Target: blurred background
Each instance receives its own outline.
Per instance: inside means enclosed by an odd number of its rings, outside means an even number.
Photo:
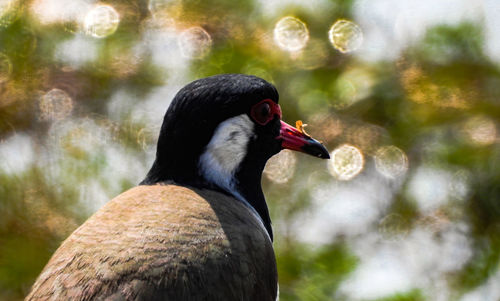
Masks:
[[[262,180],[274,225],[281,300],[430,300],[489,301],[500,300],[500,67],[500,2],[493,0],[244,0],[120,0],[0,0],[0,300],[21,300],[59,244],[105,202],[141,181],[154,160],[156,140],[164,113],[177,90],[194,79],[221,73],[245,73],[259,76],[278,86],[284,121],[292,124],[299,119],[308,125],[305,130],[328,146],[332,159],[327,161],[285,151],[270,159]]]

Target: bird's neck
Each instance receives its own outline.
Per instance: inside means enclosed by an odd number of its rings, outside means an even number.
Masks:
[[[246,205],[255,215],[257,219],[261,221],[271,240],[273,236],[272,233],[271,222],[268,209],[261,185],[261,179],[265,161],[258,163],[254,160],[249,160],[249,156],[244,157],[240,164],[231,167],[221,162],[220,157],[211,152],[207,151],[200,157],[199,164],[200,177],[204,180],[198,185],[205,185],[209,188],[221,191],[234,197]]]
[[[201,132],[200,139],[185,139],[192,136],[176,129],[180,127],[170,123],[178,119],[165,118],[158,144],[157,157],[145,180],[140,184],[174,183],[202,188],[207,188],[221,191],[232,196],[246,204],[263,224],[272,240],[271,223],[267,206],[261,186],[261,177],[266,161],[273,154],[265,152],[268,147],[261,149],[257,148],[265,143],[256,143],[255,126],[247,114],[241,114],[222,121],[213,128],[198,126],[193,129],[188,129],[187,133]],[[192,125],[185,125],[183,129],[188,128]]]
[[[182,172],[171,172],[179,169],[173,160],[161,160],[165,158],[159,155],[156,159],[145,180],[140,183],[142,185],[149,185],[169,183],[205,189],[215,190],[229,195],[244,203],[255,214],[257,219],[261,221],[271,240],[273,239],[273,234],[269,212],[262,189],[261,182],[262,173],[265,163],[257,164],[251,161],[244,161],[238,170],[232,173],[226,174],[218,172],[216,167],[207,165],[204,169],[210,172],[204,174],[193,168],[181,168]]]
[[[263,225],[268,233],[271,240],[273,239],[273,233],[271,225],[271,221],[265,197],[262,190],[261,183],[261,174],[253,179],[249,179],[247,174],[243,171],[237,174],[236,189],[252,209],[258,214],[258,218],[262,221]],[[241,177],[245,177],[242,179]]]

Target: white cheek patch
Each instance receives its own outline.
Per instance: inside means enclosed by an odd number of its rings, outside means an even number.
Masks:
[[[217,127],[212,138],[206,147],[204,152],[201,156],[199,162],[200,173],[207,181],[217,185],[222,188],[231,193],[236,197],[244,201],[240,194],[236,191],[235,186],[234,174],[247,154],[247,147],[249,142],[253,137],[254,124],[246,114],[242,114],[224,121]]]
[[[254,129],[255,125],[246,114],[242,114],[224,121],[216,128],[214,134],[205,149],[199,160],[199,167],[200,173],[205,180],[218,186],[234,196],[237,199],[245,204],[251,211],[254,216],[259,222],[264,232],[268,234],[261,217],[245,198],[239,192],[236,187],[235,173],[247,154],[248,143],[254,138]]]

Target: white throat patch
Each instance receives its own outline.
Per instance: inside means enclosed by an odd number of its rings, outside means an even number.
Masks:
[[[199,167],[201,174],[207,181],[217,185],[233,195],[242,201],[246,202],[235,187],[236,183],[234,177],[236,170],[246,156],[248,143],[253,137],[254,124],[246,114],[243,114],[230,118],[221,123],[215,130],[214,134],[205,149],[204,153],[200,156]]]
[[[245,113],[237,116],[227,119],[216,128],[212,137],[205,149],[199,160],[199,166],[200,174],[209,182],[217,185],[232,195],[248,207],[259,222],[265,233],[269,235],[265,227],[262,219],[255,209],[250,204],[240,193],[236,187],[236,181],[234,177],[236,171],[247,154],[247,149],[249,141],[254,137],[254,129],[255,125]]]

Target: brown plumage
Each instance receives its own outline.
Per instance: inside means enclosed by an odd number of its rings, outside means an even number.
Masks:
[[[276,265],[271,241],[260,221],[244,204],[226,195],[211,190],[190,188],[172,185],[135,186],[109,202],[67,238],[53,256],[33,286],[32,292],[27,296],[28,300],[275,300],[277,291],[277,276]]]

